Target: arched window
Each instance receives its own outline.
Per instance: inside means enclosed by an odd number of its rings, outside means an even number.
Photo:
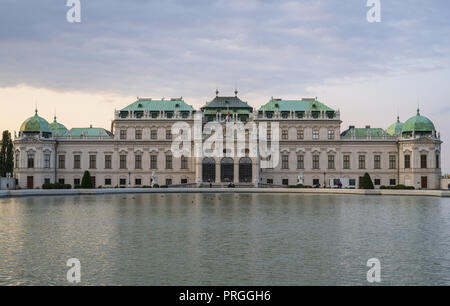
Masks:
[[[202,162],[202,178],[203,182],[215,182],[216,178],[216,163],[214,158],[204,158]]]
[[[234,161],[232,158],[226,157],[221,160],[221,181],[224,182],[233,182],[234,180]]]
[[[244,157],[240,159],[239,164],[239,182],[244,183],[251,183],[252,181],[252,161],[251,159],[247,157]]]

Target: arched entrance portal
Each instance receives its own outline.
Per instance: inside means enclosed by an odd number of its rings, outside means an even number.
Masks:
[[[239,164],[239,182],[242,183],[251,183],[252,181],[252,161],[251,159],[247,157],[244,157],[240,159]]]
[[[223,158],[221,162],[221,182],[233,182],[234,180],[234,162],[232,158]]]
[[[202,162],[202,178],[203,182],[215,182],[216,178],[216,166],[215,159],[213,158],[204,158]]]

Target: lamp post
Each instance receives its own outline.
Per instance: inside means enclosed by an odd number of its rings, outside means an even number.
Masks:
[[[326,186],[326,172],[324,172],[324,189]]]
[[[129,172],[129,182],[128,186],[131,187],[131,172]]]

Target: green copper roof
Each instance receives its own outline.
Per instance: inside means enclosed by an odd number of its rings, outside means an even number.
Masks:
[[[382,137],[384,134],[384,130],[380,128],[359,128],[351,127],[347,130],[345,131],[340,135],[343,137],[348,137],[352,136],[359,137]]]
[[[403,126],[402,131],[402,133],[409,132],[433,132],[435,131],[435,127],[432,121],[429,119],[425,117],[420,115],[420,111],[418,108],[417,113],[417,115],[407,120]]]
[[[20,131],[25,132],[36,132],[34,133],[45,132],[50,133],[52,132],[51,128],[49,124],[45,119],[38,116],[38,112],[39,111],[35,110],[35,114],[34,116],[29,118],[24,122],[22,124],[20,128]]]
[[[139,99],[135,102],[128,106],[122,109],[121,111],[146,111],[144,110],[151,111],[176,111],[174,110],[183,111],[189,111],[194,110],[192,106],[187,104],[181,99],[161,100],[143,99]]]
[[[323,111],[321,110],[330,111],[335,111],[319,101],[315,99],[290,100],[274,99],[272,98],[269,102],[261,107],[258,111],[292,111],[290,110],[297,111],[305,111],[309,110],[314,111]]]
[[[386,131],[388,135],[393,136],[397,136],[401,134],[402,130],[404,124],[401,122],[399,117],[397,117],[397,122],[394,123],[388,127]]]
[[[51,130],[53,131],[56,136],[63,136],[67,133],[68,129],[62,124],[58,123],[55,115],[54,120],[50,125]]]
[[[208,103],[203,107],[202,106],[202,111],[214,109],[244,109],[249,111],[247,112],[252,112],[253,108],[236,96],[232,97],[222,97],[216,96],[213,100]]]
[[[90,137],[100,137],[98,136],[107,137],[112,137],[113,135],[108,131],[102,128],[72,128],[65,136],[79,137],[83,136]]]

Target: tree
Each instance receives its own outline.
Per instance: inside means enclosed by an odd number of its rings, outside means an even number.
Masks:
[[[86,189],[90,189],[94,188],[93,184],[92,183],[91,176],[89,172],[90,171],[85,171],[83,176],[81,184],[81,188]]]
[[[374,185],[373,184],[372,180],[369,174],[367,173],[365,173],[361,181],[360,186],[361,189],[375,189]]]
[[[12,175],[14,168],[14,160],[13,143],[11,137],[11,135],[9,131],[4,131],[2,137],[0,152],[0,176],[2,177],[6,177],[6,174],[9,173]]]

